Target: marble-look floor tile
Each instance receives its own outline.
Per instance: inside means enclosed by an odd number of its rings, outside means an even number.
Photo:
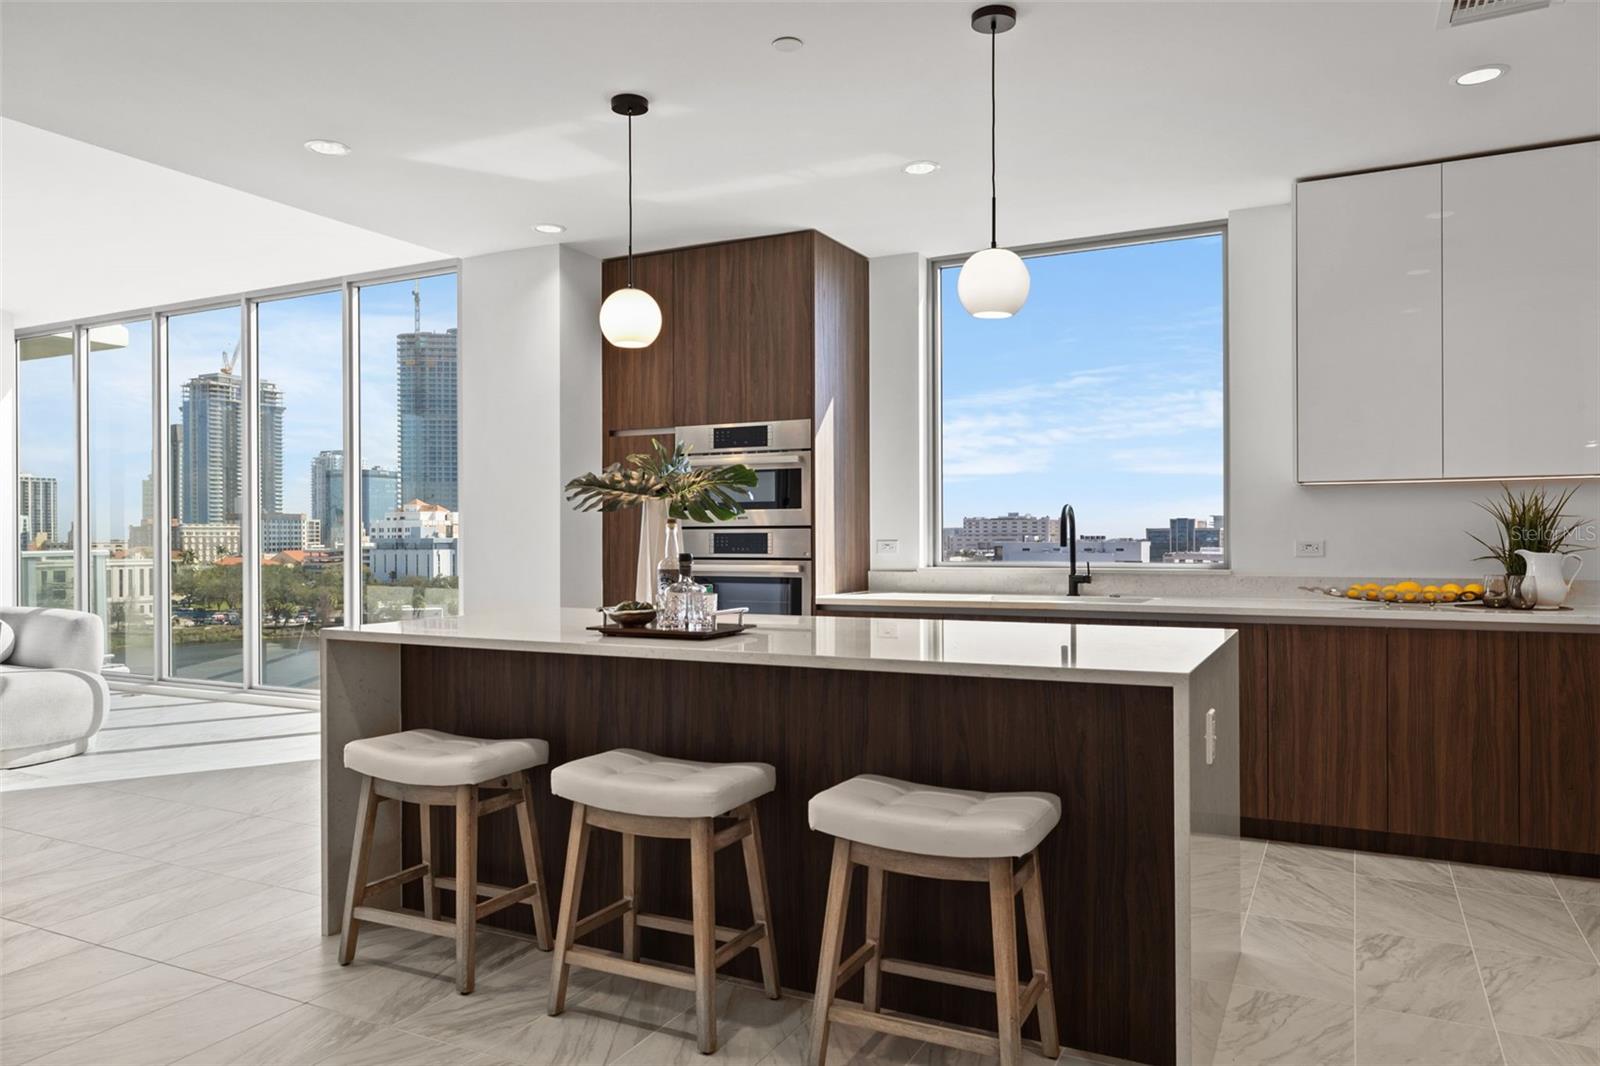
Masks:
[[[1355,870],[1361,875],[1399,881],[1440,886],[1454,889],[1449,863],[1392,855],[1357,852],[1355,856]]]
[[[1561,896],[1571,904],[1600,907],[1600,879],[1583,878],[1568,876],[1554,876],[1553,880]]]
[[[1321,863],[1325,860],[1285,862],[1277,861],[1275,845],[1269,848],[1250,903],[1250,913],[1327,925],[1352,927],[1354,919],[1354,890],[1352,872],[1329,869]]]
[[[1208,981],[1192,980],[1190,984],[1190,1009],[1191,1015],[1190,1036],[1191,1057],[1194,1062],[1208,1064],[1214,1061],[1218,1037],[1225,1018],[1229,999],[1233,988],[1232,979],[1220,981]]]
[[[235,769],[204,771],[107,783],[104,787],[204,807],[247,814],[256,814],[316,825],[320,811],[320,791],[315,780],[299,778],[257,767],[244,767]]]
[[[1480,950],[1487,949],[1567,959],[1593,964],[1595,958],[1567,906],[1561,900],[1463,889],[1459,893],[1473,945]]]
[[[0,918],[0,975],[60,957],[82,949],[85,945],[80,941],[45,930]]]
[[[1190,913],[1191,979],[1199,981],[1232,981],[1239,961],[1241,944],[1242,914],[1225,911],[1212,911],[1195,908]]]
[[[454,947],[449,939],[370,925],[361,930],[356,958],[347,966],[338,965],[338,937],[327,937],[303,952],[271,962],[237,978],[238,982],[273,993],[311,1003],[382,1026],[413,1017],[435,998],[453,990]]]
[[[1236,839],[1197,835],[1190,841],[1190,892],[1192,905],[1212,910],[1242,912],[1248,899],[1245,877],[1254,878],[1254,869],[1247,872],[1241,867],[1239,843]]]
[[[1353,1002],[1353,966],[1352,935],[1350,930],[1306,922],[1297,922],[1251,913],[1244,929],[1241,952],[1235,978],[1235,984],[1344,1003]]]
[[[1285,843],[1273,841],[1267,845],[1267,862],[1307,867],[1339,873],[1351,874],[1354,863],[1354,852],[1344,850]]]
[[[97,851],[88,860],[16,878],[0,887],[0,916],[36,925],[77,916],[94,905],[78,909],[79,899],[104,885],[108,896],[115,896],[119,886],[128,879],[160,869],[160,864],[136,857]]]
[[[771,1054],[804,1020],[810,1001],[787,997],[776,1001],[768,999],[762,990],[723,980],[719,983],[716,1003],[718,1044],[715,1061],[733,1066],[753,1066]],[[692,1009],[670,1020],[662,1027],[613,1060],[619,1066],[687,1066],[704,1060],[697,1047],[697,1015]]]
[[[120,903],[100,904],[75,917],[51,924],[54,930],[81,940],[103,944],[157,926],[191,917],[202,900],[221,904],[255,895],[261,888],[257,883],[169,866],[161,875],[152,874],[150,880],[155,887]]]
[[[1476,954],[1495,1023],[1499,1030],[1600,1049],[1600,968],[1594,964],[1515,954],[1479,948]]]
[[[913,1063],[921,1064],[923,1055],[930,1047],[920,1042],[852,1027],[829,1025],[826,1057],[829,1066],[906,1066]],[[803,1011],[801,1022],[768,1057],[762,1060],[762,1066],[808,1066],[811,1036],[810,1011]]]
[[[927,1042],[912,1061],[912,1066],[994,1066],[997,1060],[993,1055],[981,1055],[971,1052],[954,1049]],[[1058,1059],[1046,1059],[1032,1041],[1024,1041],[1020,1063],[1024,1066],[1104,1066],[1100,1061],[1078,1055],[1064,1048]]]
[[[108,864],[97,863],[84,871],[84,883],[63,886],[51,895],[8,910],[8,917],[84,939],[102,940],[140,927],[141,915],[154,914],[159,921],[180,911],[173,911],[173,899],[183,899],[186,890],[195,879],[194,871],[143,860],[124,869],[120,876],[108,878],[98,876]],[[56,873],[76,872],[78,868]]]
[[[1492,1028],[1469,1026],[1413,1014],[1393,1013],[1377,1009],[1361,1009],[1357,1019],[1357,1062],[1376,1066],[1500,1066],[1503,1062],[1499,1040]]]
[[[1501,1031],[1499,1035],[1507,1066],[1600,1066],[1600,1049],[1586,1047]]]
[[[1347,1066],[1355,1061],[1355,1022],[1353,1005],[1237,986],[1232,996],[1218,1041],[1216,1063],[1231,1066],[1269,1066],[1273,1064],[1292,1064],[1296,1066]]]
[[[7,1016],[41,1006],[153,965],[148,960],[93,945],[81,944],[77,949],[5,974],[0,980],[0,1016]]]
[[[43,1066],[152,1066],[169,1063],[299,1006],[299,1003],[235,984],[221,984],[65,1047],[35,1061]]]
[[[319,897],[251,882],[248,893],[211,906],[201,906],[184,916],[106,941],[107,946],[160,961],[171,961],[182,955],[248,934],[262,926],[296,915],[319,912]],[[306,949],[318,942],[314,932],[274,959]],[[178,963],[186,967],[211,972],[188,963]],[[271,960],[264,957],[252,970]],[[232,974],[213,973],[230,978]],[[315,921],[310,928],[317,929]]]
[[[291,913],[250,925],[236,933],[184,951],[166,960],[173,964],[228,980],[234,980],[315,947],[322,940],[322,926],[319,907],[314,904],[309,907],[299,906]],[[288,893],[295,897],[306,898],[300,893]],[[186,944],[188,940],[178,939],[179,946]]]
[[[0,1031],[0,1060],[10,1063],[25,1063],[71,1045],[219,985],[215,979],[160,964],[150,964],[141,969],[6,1016]]]
[[[1356,933],[1360,936],[1375,933],[1395,933],[1411,936],[1447,940],[1463,944],[1469,941],[1455,887],[1449,884],[1439,885],[1387,880],[1358,874],[1355,880]]]
[[[1489,1028],[1492,1023],[1471,947],[1443,941],[1417,939],[1389,934],[1371,934],[1357,942],[1355,979],[1358,1007],[1420,1015],[1446,1021]]]
[[[1568,908],[1597,958],[1600,962],[1600,907],[1575,903],[1568,903]]]
[[[0,896],[4,895],[7,886],[18,880],[65,867],[89,864],[104,854],[101,850],[48,837],[12,829],[0,829],[0,855],[5,859],[0,865]]]
[[[297,1007],[177,1060],[189,1066],[382,1066],[468,1064],[479,1060],[471,1052],[455,1049],[421,1037],[309,1005]]]
[[[1553,898],[1560,896],[1550,875],[1543,873],[1458,864],[1450,864],[1458,888]]]

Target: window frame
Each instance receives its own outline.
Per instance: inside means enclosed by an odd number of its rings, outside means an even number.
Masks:
[[[460,328],[462,261],[456,258],[169,303],[14,329],[11,351],[4,355],[20,373],[20,345],[24,340],[66,332],[73,337],[74,400],[75,498],[81,514],[87,506],[87,334],[91,328],[145,319],[152,323],[153,490],[156,495],[155,559],[150,589],[156,608],[155,675],[111,675],[109,679],[129,689],[177,687],[233,694],[259,692],[305,699],[319,690],[262,684],[260,644],[261,633],[259,567],[243,566],[245,604],[241,611],[244,668],[242,684],[174,677],[170,664],[171,587],[170,556],[170,448],[166,430],[169,418],[167,321],[174,316],[233,307],[240,315],[240,369],[247,385],[242,416],[244,477],[251,504],[240,515],[241,551],[260,547],[258,450],[259,446],[258,341],[254,324],[257,304],[336,291],[342,292],[342,375],[345,461],[360,461],[359,342],[359,291],[361,287],[447,275],[455,276],[458,339],[465,331]],[[74,540],[74,608],[89,610],[87,579],[92,536]],[[349,615],[348,604],[362,602],[360,567],[345,566],[345,626],[359,629],[362,618]],[[12,452],[20,454],[21,387],[11,390]],[[20,593],[21,547],[13,542],[5,562]],[[464,567],[457,551],[458,609],[466,610]],[[458,427],[462,405],[464,364],[458,362],[457,397]],[[351,490],[346,484],[346,524],[359,521],[359,514],[348,507]]]
[[[941,270],[963,264],[972,252],[928,258],[926,280],[927,289],[928,427],[926,443],[928,461],[927,512],[924,516],[924,556],[932,567],[968,568],[973,570],[1057,572],[1067,563],[999,563],[975,560],[944,560],[942,548],[943,510],[943,320]],[[1225,219],[1011,247],[1023,260],[1057,254],[1083,252],[1207,236],[1221,237],[1221,371],[1223,398],[1223,515],[1231,515],[1231,413],[1229,313],[1229,250],[1228,225]],[[1224,537],[1222,559],[1216,563],[1114,563],[1112,573],[1227,573],[1232,568],[1232,537]]]

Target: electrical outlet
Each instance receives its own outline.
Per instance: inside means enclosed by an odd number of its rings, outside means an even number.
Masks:
[[[898,554],[898,539],[880,539],[876,541],[876,554]]]
[[[1325,556],[1325,542],[1321,540],[1296,540],[1294,553],[1296,557],[1305,558],[1320,558]]]

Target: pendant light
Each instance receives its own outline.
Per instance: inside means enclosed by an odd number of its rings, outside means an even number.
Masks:
[[[1029,293],[1030,277],[1023,260],[1012,251],[998,246],[997,237],[996,124],[996,37],[1016,26],[1016,10],[1005,5],[987,5],[973,12],[971,22],[973,30],[991,36],[991,246],[974,254],[962,265],[958,279],[958,296],[965,309],[976,318],[986,319],[1010,318],[1023,306]]]
[[[657,339],[662,327],[662,313],[655,299],[648,293],[634,286],[633,237],[633,154],[632,119],[648,112],[648,99],[638,94],[624,93],[613,96],[610,109],[628,119],[628,237],[626,286],[611,293],[603,302],[598,315],[602,334],[609,343],[618,348],[641,349],[649,346]]]

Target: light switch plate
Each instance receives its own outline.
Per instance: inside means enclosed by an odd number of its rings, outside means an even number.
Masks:
[[[1325,556],[1325,542],[1321,540],[1296,540],[1295,545],[1295,556],[1301,558],[1320,558]]]
[[[876,554],[897,554],[899,542],[897,539],[880,539],[876,541]]]

